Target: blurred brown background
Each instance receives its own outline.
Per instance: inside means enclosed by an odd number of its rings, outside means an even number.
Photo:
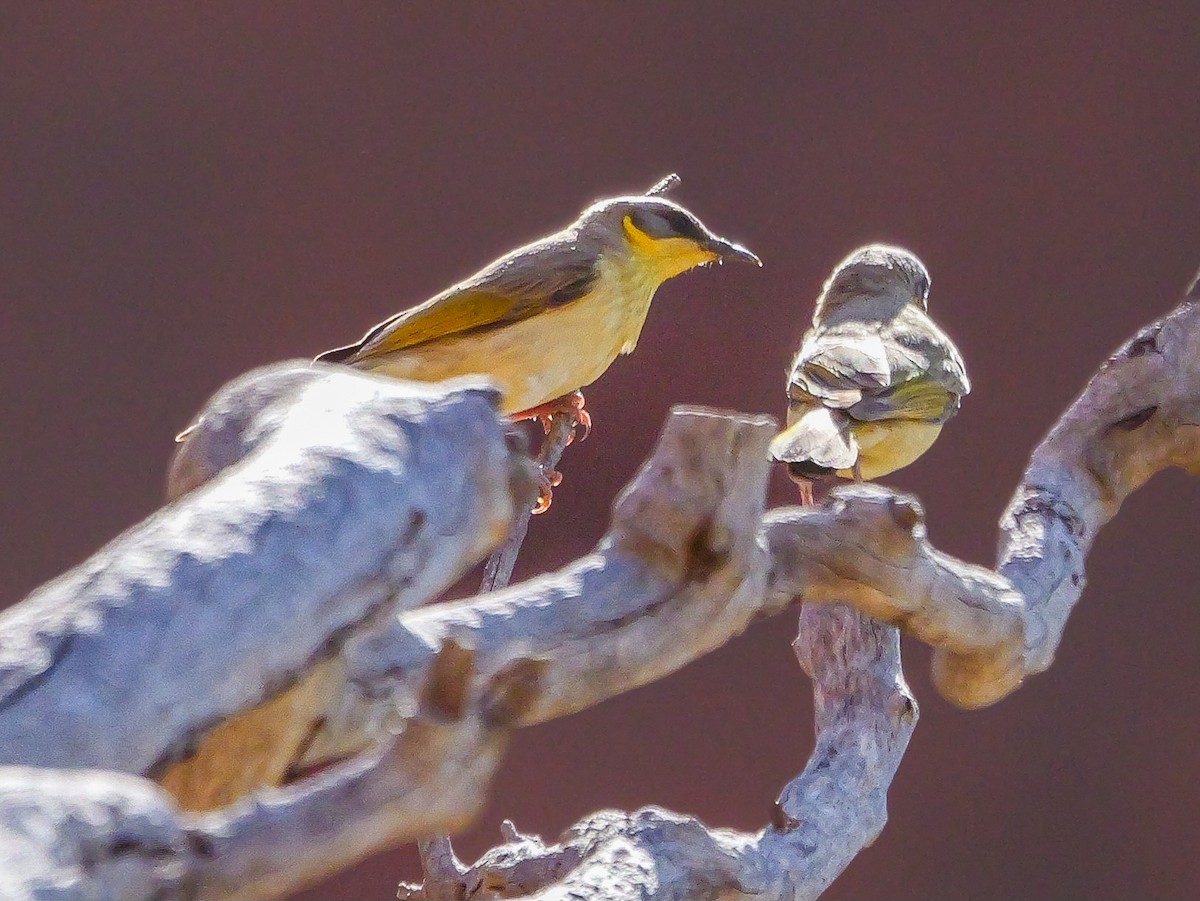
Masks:
[[[670,404],[688,402],[779,413],[785,368],[828,269],[858,243],[881,238],[912,247],[933,271],[932,309],[961,345],[976,389],[931,453],[889,481],[921,496],[936,543],[973,561],[991,561],[997,519],[1033,445],[1102,359],[1134,330],[1174,305],[1200,260],[1200,5],[1174,4],[753,4],[273,4],[5,4],[0,13],[0,473],[5,604],[70,566],[156,506],[173,433],[222,381],[263,362],[310,354],[359,335],[368,324],[467,275],[502,251],[562,225],[598,195],[644,188],[670,170],[684,175],[679,197],[718,231],[746,242],[767,261],[762,271],[732,266],[679,278],[661,290],[638,349],[588,392],[595,437],[569,451],[554,509],[535,524],[521,571],[531,573],[574,559],[602,534],[610,501],[648,451]],[[829,892],[829,898],[1138,898],[1200,896],[1195,848],[1200,841],[1200,742],[1192,707],[1200,685],[1196,482],[1170,473],[1132,499],[1091,555],[1088,587],[1054,668],[997,708],[966,714],[941,703],[927,682],[925,649],[908,643],[907,669],[923,708],[920,726],[892,791],[890,825]],[[597,807],[656,803],[740,829],[762,826],[777,789],[801,767],[810,747],[810,692],[789,651],[793,616],[765,624],[675,676],[578,716],[519,734],[479,828],[458,843],[465,857],[497,842],[499,819],[550,835]],[[304,897],[385,898],[416,871],[412,849],[395,849]],[[773,502],[792,502],[787,481],[777,477]]]

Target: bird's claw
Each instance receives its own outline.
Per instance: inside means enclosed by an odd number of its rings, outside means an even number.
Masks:
[[[564,413],[570,416],[574,427],[582,427],[583,433],[579,440],[583,441],[589,436],[592,428],[592,417],[585,407],[585,398],[581,391],[576,391],[515,415],[514,419],[536,419],[548,435],[553,428],[553,417],[557,414]],[[568,439],[568,445],[575,440],[574,428]]]
[[[585,408],[585,397],[579,390],[515,414],[512,418],[517,421],[534,419],[538,421],[547,435],[553,430],[555,415],[564,414],[570,417],[571,430],[567,438],[568,445],[574,441],[576,428],[583,427],[583,433],[580,440],[586,439],[590,433],[592,425],[592,418]],[[543,469],[538,476],[538,500],[532,511],[533,514],[540,514],[548,510],[552,502],[552,489],[561,483],[562,475],[556,471]]]
[[[575,441],[575,427],[581,427],[583,431],[579,439],[582,443],[589,436],[592,428],[592,418],[589,412],[583,408],[581,396],[581,401],[578,407],[573,407],[568,411],[555,411],[559,412],[569,412],[572,417],[572,430],[567,442],[568,446]],[[553,414],[538,417],[545,434],[549,435],[553,424],[552,418]]]
[[[558,486],[562,481],[562,474],[555,470],[540,470],[537,477],[538,491],[538,498],[532,510],[532,515],[538,515],[547,511],[552,503],[552,494],[553,488]]]

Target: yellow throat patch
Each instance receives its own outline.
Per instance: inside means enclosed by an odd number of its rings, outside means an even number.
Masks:
[[[702,264],[716,260],[719,255],[700,247],[694,242],[686,238],[654,238],[637,228],[629,215],[623,219],[624,230],[636,259],[652,271],[660,281],[664,281]]]

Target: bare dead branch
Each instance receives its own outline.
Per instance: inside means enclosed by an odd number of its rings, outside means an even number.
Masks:
[[[577,710],[674,670],[798,599],[806,602],[797,650],[817,693],[817,748],[806,770],[783,791],[773,823],[753,836],[713,828],[659,809],[595,814],[551,846],[506,827],[505,844],[469,867],[457,861],[447,840],[425,844],[429,881],[412,896],[450,889],[463,896],[814,898],[884,825],[886,792],[916,718],[901,672],[894,624],[934,645],[938,689],[964,707],[991,703],[1049,664],[1083,584],[1083,560],[1095,535],[1129,493],[1166,465],[1200,471],[1200,307],[1189,303],[1135,337],[1105,365],[1036,451],[1005,518],[998,572],[958,561],[929,546],[917,502],[875,486],[843,487],[825,508],[762,512],[770,420],[684,409],[669,420],[654,456],[615,505],[612,528],[595,552],[561,571],[486,596],[414,610],[504,538],[516,499],[530,490],[530,468],[512,448],[486,389],[407,386],[343,370],[279,368],[249,376],[219,394],[182,446],[170,477],[175,502],[0,618],[0,763],[58,767],[104,766],[162,777],[186,808],[240,802],[204,815],[181,812],[166,794],[137,778],[87,772],[78,783],[19,765],[0,771],[0,885],[8,898],[282,894],[392,841],[461,828],[476,814],[511,729]]]
[[[772,563],[764,613],[774,611],[800,597],[807,603],[848,603],[883,622],[890,622],[935,647],[935,667],[944,673],[965,674],[955,681],[940,680],[939,687],[949,700],[971,707],[976,683],[969,678],[980,669],[980,661],[987,661],[986,672],[1015,686],[1024,675],[1026,615],[1024,599],[1006,579],[987,569],[957,560],[933,548],[926,538],[923,511],[914,499],[874,485],[845,485],[833,491],[824,507],[780,509],[767,514],[763,529]]]
[[[339,708],[329,711],[302,764],[315,767],[362,744],[394,710],[398,699],[411,698],[448,639],[474,650],[476,671],[486,674],[503,666],[516,655],[545,661],[540,691],[523,713],[522,723],[536,722],[573,712],[675,670],[743,630],[758,608],[766,570],[757,536],[768,471],[765,449],[774,429],[772,420],[681,408],[671,414],[652,457],[615,503],[611,527],[595,552],[556,573],[465,601],[434,605],[393,620],[387,626],[346,644],[348,673]]]
[[[447,842],[421,848],[427,878],[424,886],[401,885],[400,899],[476,899],[525,896],[538,901],[639,901],[650,896],[660,901],[753,897],[759,900],[817,898],[862,848],[874,841],[886,823],[886,793],[915,726],[918,711],[901,674],[898,631],[845,606],[805,607],[795,648],[799,661],[814,682],[817,746],[807,767],[780,795],[773,823],[756,834],[710,829],[698,821],[651,806],[630,814],[607,810],[591,815],[568,830],[556,845],[546,845],[539,837],[521,835],[508,823],[507,843],[488,852],[472,867],[461,866]]]
[[[503,545],[494,552],[487,562],[480,588],[480,594],[507,587],[529,527],[534,505],[538,498],[536,487],[526,497],[522,498],[508,537]],[[573,418],[565,413],[554,413],[551,418],[551,424],[535,461],[543,473],[548,473],[556,469],[566,448],[571,442],[576,427]]]
[[[282,893],[384,845],[435,831],[461,828],[475,814],[510,728],[529,719],[550,692],[561,706],[587,703],[565,688],[575,677],[570,657],[587,636],[571,632],[538,645],[460,626],[456,605],[440,605],[444,617],[420,662],[371,686],[386,696],[355,754],[322,760],[327,768],[280,790],[258,792],[230,808],[201,816],[177,815],[177,824],[207,853],[180,863],[207,897]],[[592,581],[618,599],[630,591],[641,597],[640,607],[658,605],[665,621],[690,604],[725,605],[749,570],[761,571],[761,554],[755,541],[767,470],[765,448],[774,427],[769,420],[683,410],[670,420],[655,455],[618,503],[614,527],[599,554],[588,562]],[[342,656],[353,662],[393,631],[391,626],[371,640],[351,636]],[[558,591],[567,596],[569,580],[553,579],[527,613]],[[614,647],[631,637],[620,621],[603,625]],[[210,481],[211,489],[245,474],[236,465]],[[177,501],[181,507],[210,489],[208,485]],[[342,655],[317,667],[328,675]],[[505,592],[485,599],[503,609]],[[585,610],[575,608],[583,627]],[[419,629],[405,634],[420,639]]]
[[[134,776],[100,770],[62,770],[25,767],[0,767],[0,896],[11,901],[82,898],[116,901],[124,899],[195,898],[193,881],[194,848],[170,798],[151,782]]]
[[[1109,360],[1037,449],[1005,518],[998,574],[934,551],[927,541],[918,503],[870,485],[842,488],[824,510],[776,511],[763,524],[772,562],[761,610],[769,614],[800,596],[807,602],[844,602],[883,620],[900,624],[935,646],[934,679],[943,695],[967,708],[992,703],[1050,665],[1069,613],[1083,589],[1083,561],[1097,530],[1115,514],[1122,500],[1158,470],[1172,465],[1200,473],[1200,306],[1189,301],[1130,341]],[[757,837],[739,836],[650,808],[631,815],[606,811],[577,825],[554,847],[528,836],[512,836],[470,868],[457,862],[450,847],[423,848],[423,865],[441,891],[452,887],[455,897],[616,898],[815,898],[884,824],[886,791],[911,732],[891,733],[883,719],[858,723],[847,732],[869,756],[853,771],[859,782],[837,771],[825,782],[814,775],[847,757],[831,734],[821,679],[816,677],[818,745],[806,771],[781,796],[775,823]],[[823,641],[828,630],[813,622],[814,608],[806,606],[798,645],[808,637],[815,644],[800,656],[810,673],[853,653]],[[769,837],[798,828],[841,839],[843,852],[798,861],[796,853],[824,846],[809,834],[795,847],[775,844],[755,866],[745,862]],[[916,709],[899,675],[898,644],[891,700],[874,707],[914,724]],[[836,711],[873,695],[872,686],[859,685]],[[401,885],[400,898],[432,897],[421,885]],[[858,657],[859,673],[870,670],[883,654]],[[772,869],[774,878],[756,882],[745,873],[759,874]]]
[[[1200,309],[1200,282],[1193,284],[1184,303],[1167,316],[1141,330],[1107,361],[1034,451],[1024,476],[1002,518],[998,571],[1025,599],[1028,620],[1025,661],[1026,674],[1035,674],[1049,668],[1069,616],[1085,585],[1084,560],[1099,530],[1115,515],[1124,499],[1160,470],[1177,466],[1194,475],[1200,471]],[[936,667],[940,690],[973,706],[993,702],[1016,687],[985,654],[973,670]]]
[[[0,763],[60,767],[98,766],[143,774],[183,754],[205,729],[283,689],[335,650],[349,635],[397,609],[415,606],[434,597],[501,539],[511,518],[514,492],[525,493],[532,473],[508,447],[492,389],[409,385],[329,366],[320,370],[285,365],[251,373],[220,393],[186,441],[174,476],[196,488],[111,542],[87,561],[0,615]],[[207,459],[228,468],[204,485]],[[474,449],[469,462],[456,450],[464,440]]]

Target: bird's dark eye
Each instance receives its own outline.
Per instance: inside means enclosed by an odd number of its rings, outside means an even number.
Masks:
[[[680,210],[669,208],[659,212],[660,217],[665,221],[670,230],[671,236],[687,238],[696,241],[704,240],[706,236],[698,222],[692,217]]]

